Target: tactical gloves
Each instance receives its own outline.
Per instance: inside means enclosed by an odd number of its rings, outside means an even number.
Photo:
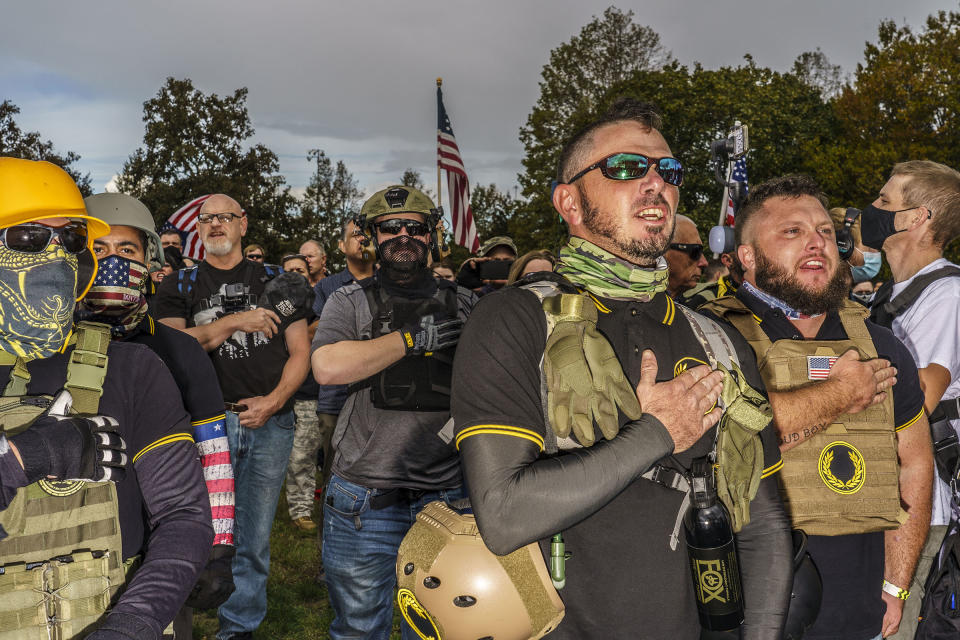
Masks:
[[[607,339],[596,329],[597,311],[591,300],[583,295],[563,294],[544,299],[543,306],[554,325],[548,337],[544,352],[544,370],[547,386],[548,419],[558,438],[567,438],[572,431],[580,444],[587,447],[595,442],[594,421],[606,439],[612,439],[619,432],[619,413],[621,412],[631,420],[639,419],[642,412],[633,387],[624,374],[620,363]]]
[[[463,322],[457,318],[439,320],[433,315],[427,315],[407,324],[400,330],[405,346],[407,355],[423,355],[424,353],[437,351],[456,345],[462,330]]]
[[[724,416],[718,426],[717,451],[717,491],[720,499],[730,512],[734,531],[738,531],[750,521],[749,506],[759,487],[764,460],[762,443],[758,434],[772,420],[772,414],[767,400],[747,383],[741,371],[735,365],[732,372],[718,362],[717,369],[724,373],[721,400],[725,409]]]
[[[186,605],[198,609],[211,609],[216,608],[223,604],[235,590],[232,572],[232,560],[235,554],[235,547],[228,545],[214,545],[210,557],[206,565],[199,575],[196,583],[190,595],[186,601]]]
[[[105,416],[80,417],[67,415],[73,401],[68,391],[62,391],[50,406],[29,428],[8,439],[18,448],[27,478],[31,483],[46,477],[52,477],[63,480],[106,481],[119,481],[124,477],[127,458],[125,441],[118,435],[118,422],[112,418]]]

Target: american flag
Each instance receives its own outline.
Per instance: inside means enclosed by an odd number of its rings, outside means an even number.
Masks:
[[[742,157],[735,161],[731,175],[731,181],[736,182],[743,182],[745,186],[743,194],[744,198],[747,194],[747,170],[745,157]],[[725,224],[728,226],[734,226],[734,204],[732,199],[727,192],[727,202],[725,218]]]
[[[453,235],[456,243],[467,248],[474,253],[479,249],[480,244],[473,218],[470,202],[468,181],[449,118],[443,104],[441,87],[437,87],[438,123],[437,141],[438,145],[438,167],[447,170],[448,187]]]
[[[208,194],[197,198],[191,201],[172,214],[160,229],[161,234],[171,230],[176,232],[180,235],[183,248],[182,255],[197,261],[203,260],[204,254],[204,248],[196,229],[197,222],[196,217],[202,205],[212,194]]]
[[[194,430],[194,438],[200,454],[202,467],[212,511],[213,526],[215,534],[213,544],[234,545],[235,493],[234,478],[225,426],[225,415],[221,414],[215,418],[191,422]]]
[[[829,375],[832,367],[838,358],[835,356],[807,356],[808,379],[813,380],[817,380],[826,379]]]
[[[97,286],[91,289],[85,297],[86,304],[92,307],[111,306],[115,301],[128,302],[136,302],[141,296],[130,293],[130,287],[137,287],[148,274],[142,264],[112,257],[98,262]]]

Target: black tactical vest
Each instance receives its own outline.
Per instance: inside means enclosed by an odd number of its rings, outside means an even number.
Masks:
[[[441,351],[427,353],[421,356],[409,355],[369,378],[362,385],[371,387],[371,398],[374,406],[379,409],[417,411],[449,411],[453,360],[455,346]],[[372,321],[372,339],[388,334],[425,315],[434,314],[440,319],[458,318],[457,286],[447,282],[439,282],[437,290],[432,298],[407,298],[390,295],[371,278],[361,283],[371,311]]]

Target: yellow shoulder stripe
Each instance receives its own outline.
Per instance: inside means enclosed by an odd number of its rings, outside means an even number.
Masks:
[[[168,435],[161,438],[143,448],[133,457],[132,462],[136,463],[141,456],[157,448],[180,441],[184,441],[194,443],[194,438],[189,433],[183,432]]]
[[[762,319],[758,316],[755,314],[751,314],[753,318],[758,325],[762,324]]]
[[[898,432],[909,427],[915,423],[924,413],[923,407],[921,407],[918,413],[911,419],[905,423],[895,428],[894,430]]]
[[[598,310],[603,313],[610,313],[610,309],[603,304],[598,298],[591,293],[587,291],[587,295],[591,298],[595,305]]]
[[[210,418],[202,420],[190,422],[192,426],[197,426],[214,422],[222,420],[225,420],[225,414],[221,413],[220,415]]]
[[[529,429],[507,425],[476,425],[465,429],[458,434],[455,444],[458,450],[462,441],[468,437],[480,434],[486,434],[507,435],[526,439],[536,444],[542,452],[544,448],[544,441],[543,436]]]
[[[672,325],[673,321],[675,317],[676,310],[674,301],[669,296],[665,296],[667,304],[667,310],[665,315],[661,323],[668,326]]]
[[[768,477],[781,470],[783,466],[783,462],[782,458],[778,458],[777,462],[769,467],[765,468],[762,472],[761,479]]]

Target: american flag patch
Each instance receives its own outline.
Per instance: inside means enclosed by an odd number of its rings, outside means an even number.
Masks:
[[[838,358],[837,356],[807,356],[808,379],[813,380],[817,380],[826,379],[829,375],[831,369]]]

